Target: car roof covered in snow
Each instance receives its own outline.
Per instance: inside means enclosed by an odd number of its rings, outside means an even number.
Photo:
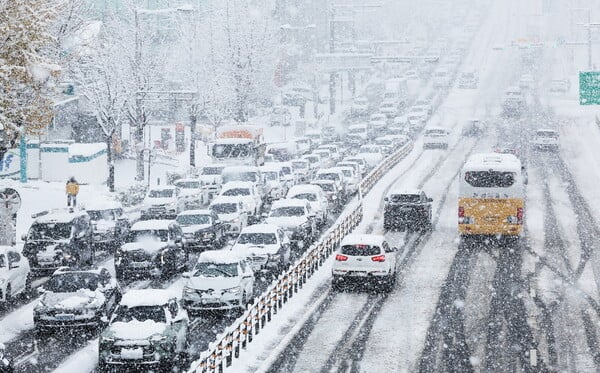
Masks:
[[[161,219],[153,219],[151,220],[144,220],[136,222],[132,225],[131,230],[137,231],[138,230],[164,230],[168,229],[170,225],[175,222],[173,220]]]
[[[73,267],[63,266],[65,267],[60,267],[53,272],[53,275],[55,275],[67,273],[92,273],[98,275],[100,275],[101,271],[107,267],[100,266],[96,266],[87,268],[83,268]]]
[[[210,206],[213,206],[219,204],[235,204],[237,205],[241,201],[239,197],[240,196],[221,196],[221,195],[216,197],[211,201]]]
[[[212,215],[212,211],[208,209],[194,209],[192,210],[186,210],[179,213],[178,216],[182,216],[201,215]]]
[[[521,163],[517,157],[513,154],[495,153],[479,153],[471,155],[465,164],[463,169],[467,171],[487,171],[491,169],[500,171],[517,172],[521,172]]]
[[[230,250],[208,250],[210,251],[205,251],[201,253],[198,259],[198,263],[215,263],[230,264],[239,262],[242,258],[239,256],[235,253]]]
[[[246,181],[232,181],[230,182],[224,183],[222,186],[221,191],[238,188],[247,188],[251,189],[256,185],[252,182]]]
[[[73,210],[72,212],[68,209],[57,209],[53,210],[43,211],[39,213],[32,215],[37,223],[69,223],[74,219],[78,217],[84,216],[88,216],[86,211],[82,210]]]
[[[321,193],[321,189],[318,185],[310,184],[299,184],[291,187],[288,191],[287,196],[289,197],[294,196],[299,194],[312,193]]]
[[[174,185],[183,182],[200,182],[200,180],[196,178],[188,177],[190,178],[181,178],[174,181]]]
[[[270,162],[260,167],[261,172],[279,172],[282,168],[285,165],[281,162]]]
[[[536,133],[544,132],[548,132],[557,133],[559,132],[554,129],[546,128],[540,128],[536,130]]]
[[[272,211],[274,209],[285,207],[306,207],[308,202],[305,200],[296,199],[292,199],[284,198],[286,199],[281,199],[273,202],[271,207]]]
[[[244,227],[241,232],[240,234],[249,233],[275,233],[278,231],[279,227],[274,224],[270,224],[262,223],[260,224],[256,224]]]
[[[124,294],[119,305],[131,308],[133,307],[150,306],[160,306],[168,304],[170,300],[177,298],[171,291],[163,289],[131,289]]]
[[[341,242],[341,246],[350,245],[362,245],[377,246],[381,246],[385,239],[384,235],[366,234],[350,234],[345,237]]]

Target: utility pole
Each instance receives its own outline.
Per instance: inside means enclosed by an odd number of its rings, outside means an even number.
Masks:
[[[332,3],[330,14],[329,27],[329,51],[331,55],[335,52],[335,31],[334,12],[334,8]],[[329,88],[330,104],[330,114],[334,114],[336,107],[335,101],[336,85],[336,80],[335,71],[331,71],[330,74]]]

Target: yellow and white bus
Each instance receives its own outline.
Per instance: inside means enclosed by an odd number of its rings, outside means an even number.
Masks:
[[[465,163],[460,173],[458,207],[458,229],[461,237],[476,236],[487,236],[518,237],[521,233],[524,221],[525,177],[521,163],[515,155],[496,153],[473,154]]]

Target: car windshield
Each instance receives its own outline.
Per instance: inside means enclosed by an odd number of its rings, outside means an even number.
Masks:
[[[56,293],[72,293],[82,289],[94,291],[97,289],[100,281],[99,275],[94,273],[82,272],[75,272],[71,273],[65,273],[51,276],[43,287],[47,290]]]
[[[340,179],[340,178],[339,174],[335,173],[320,173],[317,175],[317,179],[322,180],[331,180],[336,181]]]
[[[68,223],[35,223],[30,227],[28,238],[33,240],[48,239],[52,240],[69,239],[71,235],[72,225]]]
[[[133,242],[137,242],[149,240],[155,241],[168,242],[168,229],[160,230],[155,230],[149,229],[147,230],[131,230],[127,237],[127,242],[131,243]]]
[[[313,202],[317,201],[317,196],[313,193],[302,193],[293,196],[292,199],[305,200]]]
[[[237,211],[237,204],[235,203],[220,203],[218,204],[214,204],[210,207],[212,211],[213,211],[218,214],[227,214],[236,213]]]
[[[220,175],[223,169],[224,168],[218,167],[203,167],[201,173],[199,174],[204,175]]]
[[[272,171],[274,172],[268,171],[270,172],[263,172],[263,173],[265,180],[270,181],[277,181],[279,176],[278,172]]]
[[[257,182],[258,180],[258,174],[255,172],[241,172],[239,173],[228,173],[223,175],[223,182],[225,183],[233,181],[240,181]]]
[[[363,127],[357,127],[355,128],[351,128],[349,132],[349,133],[354,134],[359,134],[367,132],[367,128]]]
[[[249,188],[232,188],[222,192],[223,197],[224,196],[247,196],[251,195],[250,190]]]
[[[265,245],[273,245],[277,243],[277,238],[275,233],[242,233],[239,237],[237,243],[242,244]]]
[[[281,169],[281,170],[284,175],[291,175],[292,171],[290,167],[288,166],[283,166]]]
[[[293,161],[292,166],[294,170],[302,169],[306,169],[308,166],[306,162],[294,162]]]
[[[122,322],[127,323],[135,321],[143,322],[147,320],[151,320],[157,323],[166,323],[166,316],[165,311],[162,306],[140,306],[134,307],[120,306],[117,311],[115,318],[113,322]]]
[[[425,135],[444,135],[446,134],[445,130],[439,129],[431,129],[426,131]]]
[[[201,225],[207,224],[211,224],[211,216],[206,214],[200,214],[196,215],[181,215],[177,216],[176,221],[180,226]]]
[[[112,210],[108,209],[106,210],[87,210],[87,212],[90,217],[92,221],[109,220],[114,220],[114,216]]]
[[[346,245],[342,246],[341,251],[342,254],[352,256],[372,256],[380,254],[381,250],[378,246],[357,244],[359,245]]]
[[[173,197],[174,191],[173,189],[164,189],[162,190],[150,190],[149,194],[148,195],[149,198],[169,198]]]
[[[473,171],[465,172],[465,181],[469,184],[474,187],[485,188],[485,187],[492,188],[499,187],[504,188],[509,187],[513,185],[515,181],[515,172],[507,172],[495,171]]]
[[[359,153],[379,153],[378,148],[372,147],[361,147],[359,151]]]
[[[318,183],[320,184],[316,184],[324,191],[327,192],[331,192],[335,191],[335,188],[333,184],[327,183]]]
[[[198,181],[177,181],[175,184],[176,187],[184,189],[196,189],[200,188],[200,182]]]
[[[552,138],[557,139],[558,137],[558,133],[553,131],[537,131],[537,133],[536,133],[538,137]]]
[[[342,171],[344,175],[344,176],[348,177],[352,177],[353,175],[352,171],[348,169],[343,169]]]
[[[287,207],[282,207],[276,208],[271,210],[270,216],[273,217],[298,217],[303,216],[305,215],[305,211],[303,207],[297,206],[285,206]]]
[[[222,263],[204,262],[200,262],[196,264],[193,270],[193,277],[234,277],[238,275],[237,263]]]
[[[390,197],[390,201],[394,203],[401,203],[406,202],[411,203],[415,203],[420,201],[420,195],[418,194],[394,194]]]

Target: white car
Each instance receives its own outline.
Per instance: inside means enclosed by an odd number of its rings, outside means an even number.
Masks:
[[[541,150],[549,150],[558,151],[559,147],[559,136],[558,132],[552,129],[538,129],[535,134],[532,143],[535,148]]]
[[[121,203],[114,201],[98,201],[100,200],[85,204],[85,210],[90,217],[93,230],[93,243],[102,247],[118,247],[122,242],[129,230],[130,226],[130,220],[124,213]]]
[[[255,273],[267,273],[278,274],[285,268],[291,264],[291,257],[290,242],[288,237],[282,229],[276,225],[270,224],[256,224],[244,228],[230,250],[235,254],[245,258]]]
[[[462,72],[461,73],[459,77],[458,86],[460,88],[476,89],[478,85],[479,80],[477,74],[475,70],[467,70]]]
[[[314,177],[314,181],[323,180],[330,180],[335,182],[338,187],[342,192],[342,199],[344,200],[348,193],[346,180],[344,174],[340,169],[333,167],[327,168],[319,170]]]
[[[14,248],[10,246],[0,246],[0,305],[5,304],[10,304],[16,295],[22,294],[27,295],[31,292],[31,273],[28,260],[18,251]]]
[[[328,212],[328,203],[327,198],[322,189],[318,185],[310,184],[302,184],[291,187],[286,196],[286,199],[295,199],[308,201],[311,206],[312,210],[316,216],[316,221],[318,227],[322,226],[327,222]]]
[[[268,224],[272,224],[277,226],[284,230],[292,243],[299,249],[303,249],[316,238],[318,232],[317,230],[316,215],[312,210],[309,202],[305,200],[291,199],[283,199],[278,201],[274,202],[268,215],[264,221]]]
[[[369,136],[368,135],[368,125],[364,124],[356,124],[348,127],[348,131],[346,139],[347,143],[353,146],[359,146],[365,144],[368,140]]]
[[[341,152],[339,146],[338,146],[334,144],[325,144],[320,146],[317,150],[326,149],[324,150],[329,150],[331,156],[334,162],[340,161],[342,157],[343,157]]]
[[[447,68],[438,68],[433,74],[433,87],[438,88],[442,88],[449,87],[450,85],[450,74]]]
[[[358,152],[358,156],[363,158],[370,168],[376,167],[383,159],[384,155],[382,149],[378,146],[374,145],[364,145],[359,148]]]
[[[316,170],[322,166],[321,159],[320,155],[314,154],[306,154],[308,155],[303,155],[300,159],[308,161],[309,165],[310,172],[311,174],[315,172]]]
[[[347,284],[354,280],[361,284],[368,281],[372,281],[376,286],[380,286],[389,291],[393,288],[396,278],[397,249],[390,246],[383,235],[361,234],[362,235],[350,234],[344,238],[335,256],[335,260],[332,266],[332,276],[333,274],[332,286],[334,290],[339,290],[342,286]]]
[[[421,106],[413,106],[410,111],[407,115],[408,122],[412,130],[416,130],[424,126],[429,116],[426,109]]]
[[[152,186],[149,190],[142,204],[141,212],[142,218],[151,217],[163,217],[176,216],[179,211],[179,202],[177,196],[177,190],[175,186]]]
[[[244,209],[248,212],[249,216],[259,216],[262,209],[262,198],[256,186],[253,182],[237,182],[230,182],[223,184],[219,197],[234,197],[243,203]]]
[[[248,214],[241,201],[235,197],[216,197],[211,203],[209,207],[210,210],[216,213],[219,219],[223,224],[224,233],[230,236],[238,236],[242,229],[248,225]]]
[[[344,161],[353,162],[355,162],[359,164],[361,168],[361,171],[362,175],[360,176],[365,176],[367,172],[368,172],[370,167],[363,157],[358,156],[354,156],[352,157],[348,157],[344,159]]]
[[[346,159],[336,164],[336,167],[352,167],[354,170],[354,172],[359,179],[363,176],[364,172],[363,165],[355,161],[351,161]]]
[[[221,174],[225,166],[221,165],[213,165],[209,164],[201,167],[198,173],[197,179],[201,182],[203,188],[206,192],[210,201],[220,192],[222,182],[222,178]]]
[[[356,97],[353,102],[351,108],[351,114],[356,116],[367,115],[369,111],[369,102],[367,98],[363,97]]]
[[[550,81],[550,89],[549,87],[550,92],[554,92],[565,93],[569,91],[570,87],[570,81],[565,79],[554,79]]]
[[[295,159],[291,161],[292,166],[292,170],[294,174],[294,178],[299,182],[302,183],[306,182],[310,180],[312,176],[312,172],[310,162],[306,159]]]
[[[374,143],[382,148],[385,154],[390,154],[394,149],[394,145],[393,140],[386,136],[382,136],[375,139]]]
[[[425,130],[423,140],[423,148],[427,149],[428,148],[442,148],[447,149],[449,140],[449,132],[445,128],[439,127],[430,127]]]
[[[370,116],[369,121],[369,126],[375,131],[381,131],[385,129],[387,124],[387,117],[385,114],[379,113],[381,114],[374,114]]]
[[[333,159],[332,159],[330,151],[326,149],[318,149],[312,152],[312,154],[319,156],[320,160],[320,167],[322,168],[326,168],[331,167],[334,163]]]
[[[284,175],[281,164],[278,162],[274,162],[261,166],[261,173],[264,179],[267,188],[268,194],[268,198],[270,201],[277,200],[283,197],[286,193],[289,187],[288,183],[284,179]]]
[[[195,209],[203,207],[204,205],[208,203],[208,193],[202,186],[200,180],[191,178],[177,179],[173,184],[177,189],[178,202],[182,210]]]
[[[533,89],[535,85],[535,81],[533,76],[530,74],[523,74],[520,79],[519,82],[519,87],[523,89]]]
[[[414,106],[420,106],[425,108],[429,116],[431,116],[433,112],[433,110],[431,104],[431,99],[427,98],[422,98],[420,99],[419,99],[414,102]]]
[[[246,305],[253,296],[254,292],[254,273],[243,257],[239,257],[226,250],[215,250],[202,252],[192,270],[183,274],[185,281],[182,297],[182,305],[189,313],[195,311],[240,309],[245,310]]]
[[[341,170],[344,176],[345,183],[346,187],[346,192],[348,196],[356,194],[358,190],[360,182],[360,178],[356,172],[354,167],[350,166],[337,166],[332,169],[337,169]]]
[[[398,112],[398,105],[393,101],[385,101],[380,104],[379,108],[379,112],[384,114],[389,118],[395,117]]]

